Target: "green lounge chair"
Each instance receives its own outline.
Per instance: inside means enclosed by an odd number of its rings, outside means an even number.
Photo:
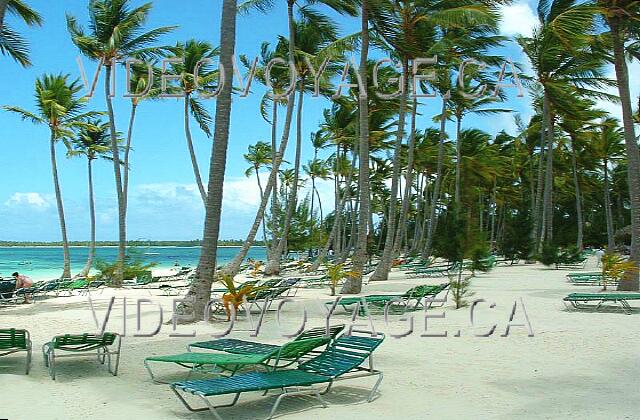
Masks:
[[[441,277],[447,276],[450,272],[458,269],[460,263],[456,263],[452,264],[434,266],[430,266],[425,268],[415,269],[408,272],[407,275],[408,278]]]
[[[192,343],[186,347],[189,352],[193,348],[213,350],[230,353],[239,354],[269,354],[279,350],[281,346],[257,342],[234,339],[219,339],[209,341]],[[329,326],[328,335],[326,327],[318,327],[303,331],[293,341],[312,339],[325,337],[323,338],[335,339],[343,330],[345,326],[344,324]]]
[[[171,362],[190,369],[187,379],[188,380],[193,372],[206,366],[216,367],[230,372],[232,377],[239,369],[248,366],[264,366],[269,370],[273,370],[291,365],[315,349],[328,343],[330,338],[321,337],[292,341],[269,353],[242,354],[222,353],[200,353],[190,352],[174,355],[146,357],[144,365],[154,383],[168,383],[157,380],[151,369],[149,362]]]
[[[32,350],[32,345],[29,333],[27,330],[10,328],[12,329],[0,329],[0,356],[3,356],[19,352],[25,352],[27,353],[25,373],[28,375],[30,370]]]
[[[326,404],[321,396],[321,391],[312,385],[327,384],[326,388],[322,393],[328,392],[335,381],[375,375],[379,377],[368,396],[367,401],[371,402],[383,378],[382,372],[374,369],[371,354],[382,342],[385,336],[381,335],[374,338],[369,336],[342,336],[335,341],[322,353],[314,358],[299,365],[297,369],[286,369],[267,372],[253,372],[225,378],[179,382],[171,384],[171,388],[187,409],[194,412],[209,410],[217,420],[222,419],[217,410],[220,408],[234,406],[242,393],[260,391],[266,393],[271,390],[281,390],[282,392],[277,398],[267,419],[272,418],[284,396],[312,395],[326,408]],[[235,394],[233,401],[229,404],[215,406],[209,399],[210,397]],[[197,408],[190,405],[182,394],[187,394],[202,399],[206,406]],[[367,367],[361,366],[366,360],[370,360]]]
[[[108,370],[112,375],[117,376],[119,364],[121,346],[122,342],[119,334],[110,332],[106,332],[101,335],[91,334],[87,333],[83,334],[68,334],[56,336],[49,342],[44,344],[42,349],[45,363],[51,377],[55,381],[55,358],[81,356],[92,356],[94,350],[99,362],[102,364],[107,360],[108,364]],[[60,351],[76,353],[65,355],[55,355]],[[113,369],[111,358],[114,354],[116,358]]]
[[[625,313],[630,314],[633,309],[628,302],[630,300],[640,300],[640,293],[635,293],[604,292],[600,293],[572,293],[563,299],[566,306],[569,302],[574,309],[584,309],[591,308],[597,310],[599,310],[603,304],[608,302],[615,303],[620,303],[621,307]],[[595,302],[597,306],[585,305],[589,302]]]
[[[4,280],[0,282],[0,303],[9,303],[14,301],[15,297],[16,281],[14,280]]]
[[[424,307],[423,298],[434,298],[443,291],[448,289],[449,283],[443,283],[439,285],[421,285],[410,289],[402,294],[374,295],[370,295],[355,297],[342,297],[337,304],[340,305],[347,311],[349,311],[348,307],[360,303],[359,310],[359,315],[364,316],[366,313],[364,308],[370,305],[382,307],[395,302],[402,306],[404,312],[407,310],[416,310],[421,307]],[[433,299],[430,299],[427,307],[432,307],[434,302]],[[335,301],[331,301],[324,303],[327,305],[333,305]],[[447,296],[438,306],[443,306]],[[415,300],[413,307],[410,302]]]

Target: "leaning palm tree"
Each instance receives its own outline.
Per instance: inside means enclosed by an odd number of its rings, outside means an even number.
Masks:
[[[190,117],[193,117],[207,137],[211,137],[212,133],[210,129],[211,117],[200,99],[194,96],[196,94],[200,96],[210,94],[215,88],[215,83],[219,73],[213,69],[209,61],[218,54],[218,50],[206,42],[192,39],[185,42],[178,42],[175,46],[168,49],[176,58],[181,59],[180,63],[172,65],[172,74],[180,75],[180,86],[184,94],[184,125],[185,135],[197,186],[204,204],[206,204],[206,194],[193,144],[190,126]],[[196,80],[196,69],[198,74],[198,79]]]
[[[110,160],[110,147],[109,128],[108,124],[99,119],[88,121],[87,125],[80,127],[77,134],[71,141],[71,147],[67,153],[67,157],[84,156],[87,160],[88,189],[90,222],[90,241],[87,260],[83,269],[78,273],[77,277],[84,277],[88,275],[92,267],[95,254],[96,242],[96,222],[94,192],[93,177],[93,161],[100,158],[106,159]]]
[[[59,180],[56,156],[56,145],[58,141],[68,142],[74,135],[73,130],[84,125],[84,121],[101,113],[94,112],[82,112],[85,106],[86,100],[77,96],[82,87],[79,80],[69,81],[70,75],[59,75],[45,74],[36,80],[35,87],[35,95],[37,112],[33,113],[18,107],[8,106],[3,107],[8,111],[16,113],[24,120],[28,120],[35,124],[48,125],[50,132],[50,156],[52,168],[52,175],[62,239],[64,263],[61,278],[69,278],[71,274],[69,248],[63,202]]]
[[[267,142],[259,141],[254,145],[249,145],[247,153],[243,155],[244,159],[251,165],[245,172],[245,176],[249,177],[255,172],[261,200],[264,198],[264,192],[259,172],[262,167],[266,167],[272,163],[272,151],[271,147]],[[267,250],[267,255],[269,252],[269,247],[267,243],[266,224],[263,220],[262,227],[263,225],[263,241]]]
[[[17,62],[24,67],[30,66],[31,62],[29,56],[29,43],[17,32],[4,23],[7,12],[19,18],[25,23],[30,26],[40,26],[42,23],[42,18],[36,11],[31,8],[22,0],[0,0],[0,54],[10,56]]]
[[[127,203],[124,191],[117,132],[110,85],[115,61],[127,57],[133,57],[143,59],[158,53],[158,48],[151,47],[161,36],[171,31],[174,27],[163,27],[145,31],[144,26],[152,7],[152,3],[147,3],[135,8],[130,8],[130,0],[90,0],[88,8],[90,22],[88,34],[73,16],[67,15],[67,26],[73,42],[83,55],[99,62],[100,70],[105,69],[104,88],[110,127],[111,146],[118,205],[119,233],[118,254],[114,280],[117,284],[122,281],[123,267],[126,251],[126,221]]]

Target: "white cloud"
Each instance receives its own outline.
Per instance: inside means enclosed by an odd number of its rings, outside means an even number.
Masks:
[[[202,203],[196,184],[164,183],[153,183],[151,184],[142,184],[136,187],[134,197],[139,204],[147,205],[151,207],[157,206],[176,205],[202,205]]]
[[[521,0],[510,4],[501,6],[500,10],[502,17],[500,26],[500,30],[503,35],[514,36],[514,35],[531,36],[535,27],[538,22],[538,18],[532,9],[526,1]]]
[[[39,193],[35,192],[17,192],[12,194],[9,199],[5,201],[4,205],[11,208],[26,207],[34,209],[43,210],[48,209],[51,205],[49,198]]]

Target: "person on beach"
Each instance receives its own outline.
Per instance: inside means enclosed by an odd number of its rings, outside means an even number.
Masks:
[[[604,256],[605,252],[600,248],[599,248],[594,252],[596,259],[597,263],[597,267],[600,267],[602,263],[602,257]]]
[[[16,285],[15,289],[18,290],[23,288],[25,289],[29,288],[33,286],[33,281],[28,277],[24,275],[20,275],[17,271],[12,274],[13,277],[16,281]],[[24,298],[24,302],[22,303],[29,303],[28,296],[27,292],[23,294]]]

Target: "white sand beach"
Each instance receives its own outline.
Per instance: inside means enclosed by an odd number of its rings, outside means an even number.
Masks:
[[[383,314],[371,315],[376,329],[388,336],[375,353],[375,367],[384,372],[384,380],[374,401],[366,404],[365,397],[376,379],[368,378],[339,382],[327,396],[328,409],[307,397],[286,397],[275,416],[282,419],[370,419],[374,418],[441,419],[481,418],[486,419],[554,419],[559,418],[640,419],[638,381],[640,377],[638,313],[629,315],[617,310],[597,312],[566,310],[561,299],[572,291],[597,291],[597,287],[571,285],[564,279],[567,271],[522,265],[501,267],[472,279],[473,299],[486,299],[475,309],[476,326],[470,327],[470,308],[455,310],[450,301],[442,308],[428,309],[427,314],[445,314],[445,319],[429,319],[429,333],[448,331],[448,337],[421,337],[425,324],[422,311],[414,312],[416,330],[404,339],[389,336],[407,328],[398,315],[391,316],[392,324],[385,325]],[[57,361],[57,380],[50,380],[40,354],[41,345],[56,334],[96,331],[87,297],[81,296],[49,298],[33,304],[0,307],[0,326],[29,329],[35,351],[30,375],[23,375],[24,355],[0,357],[0,419],[109,419],[120,418],[199,419],[212,418],[208,412],[192,413],[185,409],[167,386],[152,383],[142,363],[146,356],[185,352],[186,344],[212,338],[210,333],[227,328],[225,323],[211,324],[199,323],[179,326],[178,332],[196,331],[197,337],[170,337],[172,325],[165,325],[154,337],[134,337],[137,298],[147,298],[163,305],[165,321],[170,318],[173,297],[160,296],[159,291],[110,289],[93,296],[99,319],[104,316],[110,296],[117,298],[106,330],[123,332],[122,298],[127,297],[127,335],[123,340],[120,374],[115,378],[93,358],[70,358]],[[294,303],[283,306],[282,329],[292,332],[301,321],[301,305],[306,306],[309,316],[307,327],[323,326],[325,312],[320,303],[330,299],[325,289],[300,289]],[[219,410],[228,419],[266,418],[277,393],[264,398],[257,392],[243,395],[238,406]],[[394,270],[389,281],[364,285],[363,294],[402,292],[417,284],[438,284],[445,279],[408,279]],[[515,301],[524,303],[534,335],[530,337],[527,327],[513,327],[508,337],[502,337]],[[276,312],[269,312],[257,341],[285,343],[276,323]],[[163,380],[182,380],[187,370],[169,364],[156,368]],[[143,332],[153,331],[158,318],[158,310],[143,306]],[[242,313],[230,337],[249,339],[249,324]],[[351,323],[351,316],[338,307],[330,323]],[[488,331],[492,324],[497,324],[495,333],[488,337],[473,336]],[[524,313],[518,304],[514,321],[524,322]],[[595,263],[590,261],[586,269],[593,270]],[[356,322],[366,325],[366,317]]]

